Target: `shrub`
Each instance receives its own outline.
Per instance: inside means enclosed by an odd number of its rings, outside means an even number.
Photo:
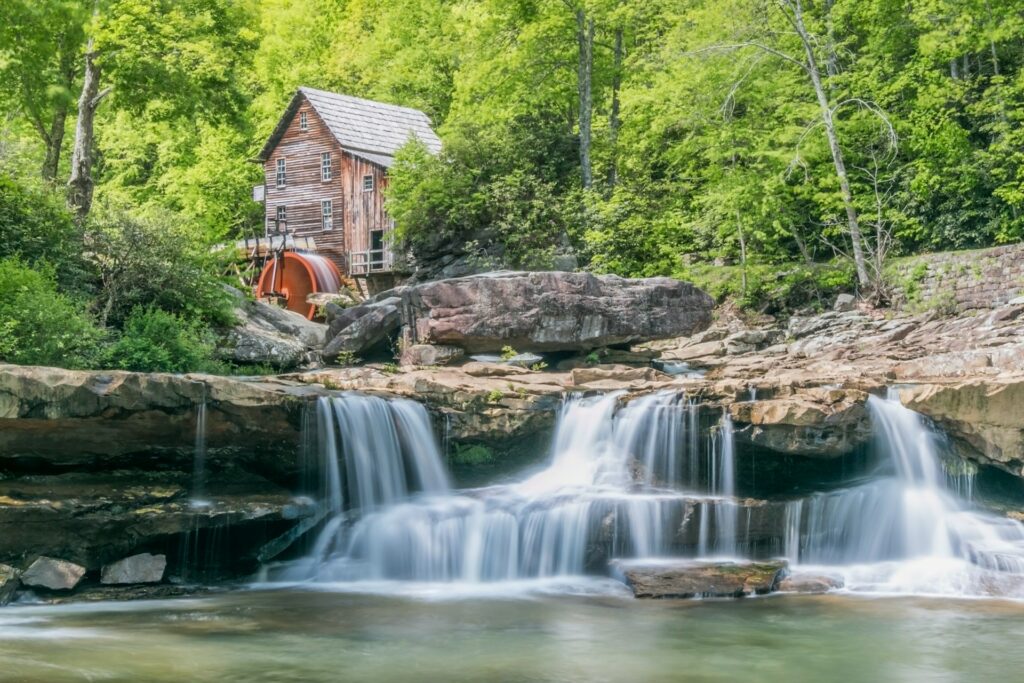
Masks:
[[[208,333],[197,324],[177,315],[152,307],[135,307],[126,320],[120,338],[109,349],[105,358],[105,365],[127,370],[166,372],[217,371],[224,369],[212,358],[214,345]]]
[[[85,282],[87,265],[83,257],[82,236],[64,202],[63,196],[35,181],[17,179],[0,171],[0,258],[17,257],[29,265],[51,264],[58,283],[67,288],[81,287]]]
[[[139,307],[156,307],[191,321],[199,319],[208,325],[225,326],[233,323],[232,300],[219,279],[220,265],[200,239],[184,230],[170,217],[142,219],[116,209],[102,208],[95,213],[86,238],[100,278],[100,290],[97,303],[101,322],[119,328],[126,325],[126,319]]]
[[[73,368],[89,367],[96,359],[103,334],[80,304],[57,290],[56,278],[52,268],[33,269],[18,259],[10,258],[0,261],[0,335],[0,359],[19,364],[52,365]]]

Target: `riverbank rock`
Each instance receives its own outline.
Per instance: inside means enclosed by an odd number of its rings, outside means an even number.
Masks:
[[[36,559],[21,576],[21,582],[27,587],[45,588],[51,590],[70,590],[76,587],[86,573],[85,567],[64,560],[42,556]]]
[[[248,300],[240,291],[232,290],[236,297],[234,312],[237,322],[224,336],[216,351],[218,358],[243,365],[254,364],[266,365],[279,370],[288,370],[314,361],[325,344],[327,336],[327,326],[307,319],[303,316],[289,310],[260,301]]]
[[[101,572],[101,584],[132,584],[155,583],[162,581],[167,564],[166,556],[147,553],[141,553],[123,559],[108,565],[104,565]]]
[[[415,285],[402,292],[404,319],[414,342],[456,345],[470,352],[500,351],[506,345],[521,351],[583,350],[691,334],[710,325],[713,302],[707,294],[688,283],[668,278],[627,279],[609,275],[599,276],[587,273],[553,272],[497,272]]]
[[[381,300],[368,302],[351,308],[340,310],[330,309],[328,316],[328,325],[330,339],[323,351],[323,359],[329,363],[334,363],[343,357],[366,353],[398,332],[402,319],[399,306],[401,300],[396,297],[386,297]]]
[[[741,597],[772,592],[776,589],[787,567],[786,561],[742,562],[713,562],[682,560],[675,561],[667,560],[648,563],[627,561],[613,561],[613,570],[622,575],[636,598]]]
[[[20,585],[20,574],[15,568],[5,564],[0,564],[0,607],[8,604]]]

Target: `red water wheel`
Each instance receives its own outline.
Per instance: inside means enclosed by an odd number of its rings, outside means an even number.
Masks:
[[[336,266],[329,259],[318,255],[291,251],[287,251],[267,262],[261,274],[256,287],[256,298],[276,297],[284,299],[286,308],[311,319],[316,315],[316,307],[305,300],[310,293],[335,293],[339,291],[340,281],[340,274]]]

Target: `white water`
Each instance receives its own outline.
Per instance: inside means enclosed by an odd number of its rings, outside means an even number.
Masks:
[[[462,491],[451,490],[425,410],[416,403],[355,395],[319,400],[318,429],[324,500],[332,512],[309,558],[288,568],[285,579],[318,581],[513,582],[529,579],[605,574],[609,558],[740,557],[765,553],[765,518],[775,527],[770,545],[796,565],[843,575],[848,589],[880,592],[973,595],[1024,591],[1024,525],[974,509],[957,491],[973,485],[972,471],[951,476],[943,468],[934,435],[922,418],[891,399],[869,398],[880,464],[878,471],[858,486],[758,508],[737,500],[734,430],[726,411],[714,425],[702,424],[698,406],[674,392],[643,396],[622,407],[619,392],[594,398],[569,397],[560,413],[547,466],[514,484]],[[777,518],[757,517],[773,505],[781,511]]]

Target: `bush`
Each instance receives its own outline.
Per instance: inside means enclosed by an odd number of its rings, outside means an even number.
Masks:
[[[0,258],[17,257],[29,265],[48,264],[52,266],[58,282],[67,289],[83,286],[87,265],[83,257],[82,236],[64,202],[63,196],[37,182],[18,179],[0,171]]]
[[[115,209],[103,208],[93,214],[87,237],[100,279],[100,288],[97,304],[101,323],[119,328],[126,326],[126,319],[139,307],[156,307],[191,321],[203,321],[206,325],[225,326],[233,324],[232,299],[217,275],[221,266],[200,239],[184,230],[170,217],[142,219]]]
[[[851,264],[843,260],[831,263],[813,264],[748,264],[746,269],[747,285],[745,293],[743,287],[743,269],[739,266],[714,266],[707,264],[691,266],[676,276],[692,282],[706,291],[718,302],[733,298],[742,308],[769,313],[784,313],[808,306],[819,309],[826,308],[839,292],[853,291],[855,284],[855,274]]]
[[[104,363],[108,366],[126,370],[160,372],[186,372],[201,371],[214,372],[224,370],[212,357],[214,344],[208,333],[195,322],[188,321],[182,317],[153,307],[135,307],[126,320],[120,338],[107,352]]]
[[[56,279],[52,268],[33,269],[18,259],[10,258],[0,261],[0,342],[0,359],[17,364],[50,365],[73,368],[91,367],[97,357],[104,334],[84,310],[84,306],[57,291]]]

